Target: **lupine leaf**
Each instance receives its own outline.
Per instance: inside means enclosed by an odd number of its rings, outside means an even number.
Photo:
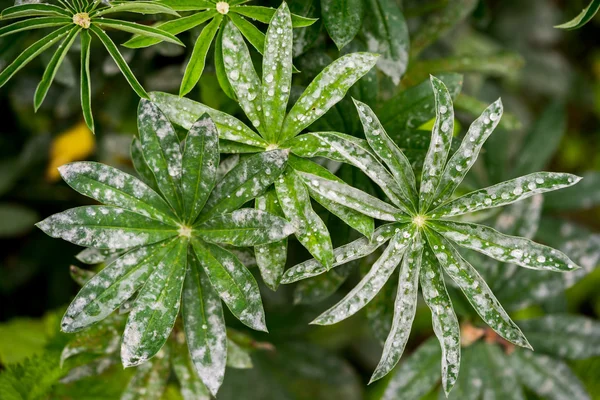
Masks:
[[[444,397],[451,400],[476,400],[480,399],[483,383],[481,368],[482,364],[479,359],[481,348],[487,345],[482,343],[475,343],[471,347],[465,348],[461,355],[461,370],[454,388],[446,397],[441,391],[439,398],[441,399]]]
[[[183,400],[210,400],[211,397],[209,391],[200,379],[193,366],[190,359],[190,352],[185,342],[180,343],[179,340],[171,341],[171,362],[172,368],[179,383],[179,390]],[[220,301],[217,296],[217,300]]]
[[[421,288],[423,297],[432,314],[432,321],[433,327],[442,351],[442,386],[447,397],[457,380],[461,356],[460,327],[449,296],[446,287],[442,273],[440,268],[431,249],[427,246],[424,250],[423,254],[420,278]]]
[[[316,318],[312,323],[322,325],[330,325],[345,319],[353,315],[365,306],[379,291],[399,264],[407,249],[414,235],[414,230],[410,225],[402,229],[393,236],[383,254],[372,267],[368,274],[339,302]]]
[[[204,70],[205,63],[205,59],[211,44],[220,26],[223,19],[222,15],[218,15],[212,19],[210,23],[203,28],[195,43],[191,56],[186,66],[179,93],[179,96],[182,97],[189,93],[197,84]]]
[[[309,193],[302,178],[292,169],[287,169],[285,173],[279,177],[275,182],[275,186],[280,205],[286,217],[292,224],[295,230],[296,237],[309,252],[322,264],[329,270],[333,262],[333,249],[330,235],[326,226],[322,220],[313,209],[310,200]]]
[[[241,369],[248,369],[253,368],[252,360],[248,352],[240,346],[235,342],[229,339],[227,349],[227,366],[232,368]]]
[[[187,345],[195,370],[211,393],[215,396],[224,379],[227,350],[227,336],[221,301],[201,267],[192,249],[188,253],[188,263],[182,298],[182,315]]]
[[[261,110],[262,104],[261,83],[252,63],[247,46],[238,28],[231,22],[226,22],[223,33],[223,56],[225,68],[230,84],[234,90],[241,108],[252,123],[260,132],[265,132],[264,123]]]
[[[562,272],[569,271],[579,268],[568,257],[561,252],[547,246],[536,243],[524,238],[505,235],[493,229],[483,225],[455,222],[436,221],[432,227],[442,235],[459,245],[482,253],[499,261],[516,264],[526,268]]]
[[[329,35],[335,43],[338,49],[341,49],[351,42],[361,28],[364,13],[363,0],[321,0],[321,11],[324,23]]]
[[[556,28],[568,30],[572,30],[580,28],[589,22],[593,18],[600,8],[600,0],[592,0],[587,7],[582,10],[581,13],[571,20],[562,24],[554,26]]]
[[[262,79],[262,100],[263,114],[267,136],[271,140],[275,140],[282,127],[290,92],[292,76],[292,52],[293,40],[291,16],[287,6],[284,1],[274,15],[269,25],[264,43],[266,51],[263,58]]]
[[[254,251],[257,264],[264,282],[271,290],[276,290],[279,284],[284,271],[287,258],[287,237],[279,241],[263,245],[254,246]],[[278,200],[274,189],[255,199],[255,208],[279,217],[283,217],[284,215]]]
[[[389,240],[402,229],[406,228],[400,224],[386,224],[376,229],[371,239],[364,237],[356,240],[346,245],[341,246],[334,249],[334,262],[330,268],[333,268],[368,255],[372,253]],[[315,276],[327,272],[328,269],[315,259],[310,259],[287,270],[282,277],[281,283],[287,284]]]
[[[413,237],[412,241],[402,260],[399,273],[398,289],[395,301],[393,320],[390,332],[385,342],[382,356],[371,378],[370,382],[380,379],[391,371],[400,359],[407,343],[416,311],[419,279],[423,249],[423,243],[418,232]]]
[[[284,120],[282,131],[279,138],[279,142],[283,142],[295,136],[323,115],[344,97],[349,88],[373,67],[377,59],[376,55],[369,53],[353,53],[339,58],[324,69],[309,85],[298,99]]]
[[[131,22],[106,18],[103,17],[98,20],[93,19],[93,24],[98,26],[101,28],[110,28],[130,33],[156,38],[168,42],[184,46],[183,42],[173,35],[169,33],[156,28]]]
[[[142,150],[140,139],[134,136],[130,149],[132,163],[140,179],[150,187],[156,192],[160,192],[155,176],[143,157]]]
[[[69,32],[64,40],[56,51],[48,64],[41,80],[36,90],[34,97],[34,109],[37,111],[43,102],[58,70],[81,29],[82,28],[74,26]]]
[[[425,212],[429,207],[433,201],[436,189],[441,179],[450,149],[454,126],[454,113],[451,96],[446,87],[442,81],[432,76],[431,83],[435,97],[436,117],[430,144],[423,167],[419,197],[419,203],[420,211]]]
[[[583,181],[575,187],[564,190],[558,192],[552,193],[545,197],[545,208],[555,211],[566,211],[586,209],[590,209],[600,204],[600,171],[595,171],[591,170],[583,174]]]
[[[567,364],[559,360],[541,354],[519,351],[513,354],[510,358],[512,366],[518,373],[518,377],[522,384],[534,392],[542,398],[554,400],[569,400],[576,399],[583,400],[591,398],[582,383],[572,371]]]
[[[469,128],[459,148],[452,156],[445,167],[435,194],[432,206],[436,207],[447,199],[451,197],[455,190],[459,185],[475,162],[484,143],[497,126],[503,114],[503,106],[501,100],[499,99],[487,108],[478,119],[473,122]]]
[[[157,4],[162,4],[176,11],[194,11],[208,9],[215,9],[215,2],[208,0],[157,0]]]
[[[229,10],[236,13],[253,19],[266,24],[270,23],[273,17],[276,12],[276,8],[257,6],[244,6],[239,6],[233,7]],[[292,23],[292,27],[297,28],[311,26],[317,19],[313,18],[309,18],[293,14],[291,15]]]
[[[84,119],[89,129],[95,134],[94,122],[91,106],[91,85],[90,70],[89,66],[90,62],[90,57],[91,37],[87,30],[83,30],[80,35],[81,49],[80,92],[80,98]]]
[[[181,212],[183,208],[179,188],[182,172],[182,157],[179,139],[170,122],[157,106],[148,100],[142,99],[138,107],[138,129],[144,158],[154,175],[158,186],[164,197],[177,212]]]
[[[110,37],[101,29],[93,24],[88,28],[98,37],[105,47],[128,82],[131,87],[138,95],[140,97],[147,100],[149,97],[145,90],[137,80],[127,63]]]
[[[244,160],[234,167],[215,187],[207,201],[204,208],[201,213],[200,218],[203,221],[216,214],[228,212],[235,210],[248,201],[264,193],[267,188],[276,180],[285,168],[288,152],[284,150],[272,150],[255,155]]]
[[[83,263],[92,265],[102,263],[107,263],[107,260],[113,260],[117,258],[127,250],[116,249],[106,249],[86,248],[80,252],[75,256],[77,260]]]
[[[260,294],[257,283],[252,275],[244,265],[230,252],[216,245],[201,242],[197,240],[193,240],[193,247],[197,257],[213,287],[232,313],[243,323],[253,329],[266,332],[265,317]]]
[[[169,349],[166,347],[160,352],[159,352],[153,360],[143,364],[138,367],[135,374],[128,384],[120,398],[122,400],[134,400],[142,398],[146,400],[159,400],[167,385],[169,375],[170,359]]]
[[[23,31],[37,29],[59,26],[67,24],[72,24],[72,19],[67,17],[40,17],[38,18],[33,18],[21,21],[15,22],[9,25],[0,28],[0,37],[6,36]],[[70,25],[70,29],[74,26]]]
[[[215,48],[214,59],[215,71],[219,85],[225,94],[231,99],[237,102],[237,98],[234,90],[230,82],[225,69],[223,54],[223,37],[224,29],[220,29],[217,35],[215,42]]]
[[[351,265],[348,265],[335,270],[331,270],[327,272],[309,279],[304,280],[298,283],[294,289],[294,294],[293,298],[294,304],[315,304],[324,300],[334,293],[345,281],[351,270]]]
[[[144,286],[140,290],[133,309],[129,314],[123,337],[121,349],[121,356],[124,367],[129,367],[141,364],[158,353],[168,338],[172,329],[179,311],[187,261],[187,240],[178,240],[161,261],[155,267]]]
[[[49,15],[58,16],[64,16],[69,17],[71,14],[63,8],[52,4],[36,3],[26,3],[5,8],[1,14],[1,19],[5,20],[13,18],[29,17],[34,16],[45,16]]]
[[[109,3],[108,7],[100,9],[91,13],[90,16],[96,18],[102,15],[111,13],[126,12],[138,13],[146,15],[155,14],[170,14],[179,17],[179,14],[171,8],[160,4],[159,2],[154,2],[137,1],[133,2],[127,2],[116,4]]]
[[[126,210],[117,207],[107,206],[84,206],[70,209],[61,213],[55,214],[35,225],[51,237],[60,238],[75,244],[88,247],[118,249],[122,249],[154,243],[173,237],[177,234],[177,228]]]
[[[472,192],[442,205],[429,213],[435,218],[455,216],[482,210],[507,205],[527,198],[536,194],[560,189],[574,185],[582,179],[574,175],[564,173],[542,172],[538,172],[507,181],[482,189]]]
[[[427,230],[426,233],[428,242],[436,257],[445,271],[450,277],[461,289],[471,304],[484,321],[501,336],[513,343],[522,347],[531,348],[525,337],[519,328],[510,318],[489,288],[487,284],[470,264],[464,260],[450,242],[443,238]]]
[[[537,352],[548,354],[563,359],[584,359],[600,355],[600,324],[598,321],[585,317],[577,315],[559,314],[554,314],[518,322]]]
[[[200,224],[194,225],[194,232],[205,241],[216,243],[223,243],[241,247],[248,246],[252,246],[277,242],[285,238],[294,232],[294,228],[281,217],[275,216],[263,211],[248,208],[244,208],[227,214],[222,214],[211,218]]]
[[[193,222],[199,214],[204,206],[216,182],[216,176],[219,163],[219,156],[218,135],[216,127],[208,115],[204,114],[190,129],[187,135],[185,142],[182,159],[182,167],[183,173],[181,179],[182,194],[184,210],[188,221]]]
[[[386,164],[400,187],[406,194],[406,198],[415,201],[417,197],[415,177],[409,161],[404,154],[391,139],[388,135],[375,114],[367,104],[354,100],[363,128],[366,138],[370,146],[375,152]]]
[[[186,129],[190,129],[193,124],[205,113],[209,114],[211,118],[217,127],[220,139],[225,139],[263,148],[267,147],[267,143],[253,131],[239,120],[225,113],[218,111],[192,100],[161,92],[153,92],[151,95],[152,100],[172,122]]]
[[[84,161],[86,162],[76,162],[64,165],[59,168],[60,175],[67,184],[80,193],[96,200],[103,204],[115,206],[131,211],[162,222],[173,222],[175,216],[170,206],[153,190],[138,179],[115,168],[100,163]]]

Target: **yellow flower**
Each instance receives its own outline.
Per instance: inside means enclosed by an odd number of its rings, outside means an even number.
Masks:
[[[72,161],[84,159],[94,151],[95,145],[95,140],[93,135],[84,122],[81,122],[58,135],[53,141],[50,152],[50,159],[46,174],[48,180],[55,181],[60,178],[58,167]]]

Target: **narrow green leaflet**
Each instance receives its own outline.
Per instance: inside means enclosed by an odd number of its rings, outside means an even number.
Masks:
[[[277,12],[275,8],[258,6],[250,6],[241,5],[229,9],[236,13],[250,18],[266,24],[270,23],[275,13]],[[297,28],[311,26],[318,19],[304,17],[299,15],[291,14],[292,27]]]
[[[254,246],[254,251],[257,264],[264,282],[271,290],[276,290],[281,280],[287,259],[287,237],[279,241],[263,245]],[[255,199],[255,209],[266,212],[276,216],[283,217],[284,215],[279,203],[274,189]]]
[[[454,127],[454,113],[451,96],[443,82],[435,77],[431,76],[431,83],[435,98],[436,119],[432,132],[431,142],[427,153],[423,167],[419,197],[419,206],[421,212],[426,212],[433,201],[435,193],[442,176],[444,166],[445,166],[450,149]]]
[[[218,133],[215,125],[208,114],[204,114],[192,126],[189,130],[185,140],[182,159],[182,168],[181,183],[183,203],[183,207],[188,221],[193,223],[200,213],[216,183],[216,177],[219,160]]]
[[[83,206],[55,214],[35,225],[51,237],[60,238],[75,244],[88,247],[116,249],[124,249],[158,242],[177,235],[177,228],[135,213],[111,206]]]
[[[227,352],[227,336],[221,301],[202,269],[192,249],[188,253],[188,263],[182,298],[182,317],[187,345],[195,370],[193,374],[197,373],[202,381],[214,396],[223,382]]]
[[[433,204],[434,208],[451,197],[475,162],[484,143],[494,130],[498,124],[503,113],[503,105],[499,98],[483,112],[481,116],[472,123],[467,132],[459,148],[452,156],[446,165],[435,194]]]
[[[571,188],[544,196],[545,200],[545,208],[554,211],[570,211],[594,208],[600,203],[600,171],[591,170],[584,173],[582,182],[575,187]]]
[[[94,276],[97,274],[92,271],[80,268],[72,264],[69,268],[69,273],[71,277],[78,285],[82,286]]]
[[[171,343],[171,363],[173,371],[179,383],[179,390],[183,400],[210,400],[211,396],[207,388],[200,379],[191,362],[190,357],[190,353],[184,341],[174,340]]]
[[[361,28],[364,12],[363,0],[321,0],[321,11],[324,23],[329,35],[333,40],[340,51],[346,45],[351,42]]]
[[[255,330],[267,331],[261,297],[256,281],[246,267],[230,252],[214,244],[200,242],[199,240],[194,240],[192,244],[199,261],[215,290],[231,311],[241,322]]]
[[[259,29],[254,25],[243,17],[234,13],[228,14],[228,15],[231,20],[240,31],[241,33],[248,41],[260,54],[264,54],[265,42],[265,34]]]
[[[461,359],[460,327],[449,296],[446,287],[440,266],[439,266],[431,249],[427,246],[424,250],[422,259],[420,281],[422,294],[424,299],[432,314],[432,321],[433,327],[442,351],[442,384],[446,397],[455,384],[458,376]]]
[[[224,29],[220,29],[217,35],[215,42],[214,62],[216,75],[219,85],[225,94],[231,99],[235,101],[238,100],[234,90],[230,82],[225,69],[223,54],[223,37]]]
[[[279,142],[283,142],[295,136],[323,115],[344,97],[349,88],[372,68],[377,60],[377,56],[370,53],[353,53],[339,58],[324,69],[309,85],[298,99],[286,117],[279,138]]]
[[[312,323],[322,325],[331,325],[347,318],[353,315],[365,306],[381,289],[400,262],[413,238],[414,232],[412,226],[408,226],[394,234],[382,255],[372,267],[368,274],[339,302],[316,318]]]
[[[179,240],[169,251],[163,259],[155,267],[145,284],[140,290],[133,309],[129,314],[123,337],[121,349],[121,357],[123,365],[127,367],[140,365],[158,353],[163,346],[170,334],[179,311],[187,261],[187,241]]]
[[[384,244],[403,228],[403,225],[397,224],[386,224],[378,228],[374,233],[371,239],[363,237],[352,242],[334,249],[334,262],[331,267],[332,268],[342,265],[354,260],[359,259],[372,253]],[[282,278],[281,283],[288,284],[319,275],[328,271],[328,269],[315,259],[310,259],[291,268],[286,270]]]
[[[66,164],[58,168],[64,181],[75,190],[104,204],[116,206],[162,222],[174,223],[175,214],[169,205],[153,190],[141,181],[134,177],[115,168],[100,163],[84,161]]]
[[[170,358],[169,349],[165,346],[156,356],[153,360],[143,364],[138,367],[135,374],[132,378],[123,392],[120,399],[123,400],[136,400],[142,398],[146,400],[159,400],[167,385],[170,365],[169,362]]]
[[[75,256],[77,260],[85,264],[93,265],[101,263],[110,263],[109,260],[114,260],[124,253],[127,250],[117,249],[106,249],[86,248],[80,252]]]
[[[138,107],[138,127],[144,158],[154,175],[158,186],[164,197],[177,212],[181,212],[183,208],[179,189],[182,172],[182,157],[179,139],[170,122],[157,106],[150,101],[142,98]]]
[[[419,279],[423,249],[423,243],[420,237],[420,233],[415,233],[409,248],[405,254],[400,267],[399,275],[398,289],[395,300],[393,319],[390,332],[385,342],[382,356],[370,380],[371,383],[381,378],[390,372],[398,362],[404,351],[409,336],[416,311]]]
[[[98,20],[94,20],[94,25],[95,25],[101,28],[110,28],[130,33],[161,39],[164,41],[184,46],[184,44],[175,36],[171,34],[155,28],[135,23],[125,21],[106,18],[103,17]]]
[[[85,30],[80,33],[81,56],[80,85],[80,98],[84,119],[86,124],[91,131],[95,134],[94,121],[91,106],[91,89],[90,66],[90,55],[91,37],[88,31]]]
[[[81,29],[80,27],[73,27],[69,32],[64,40],[60,45],[48,64],[41,80],[36,90],[34,97],[34,107],[36,111],[38,110],[46,96],[59,68]]]
[[[13,23],[0,28],[0,37],[6,36],[23,31],[59,26],[72,23],[72,19],[67,17],[39,17],[16,22]],[[72,29],[72,25],[68,26]]]
[[[582,10],[581,13],[571,20],[562,24],[554,26],[556,28],[568,30],[572,30],[580,28],[589,22],[596,14],[600,8],[600,0],[592,0],[587,7]]]
[[[517,351],[510,358],[512,366],[518,373],[518,377],[522,384],[534,392],[542,398],[553,400],[571,400],[573,399],[584,400],[591,398],[587,392],[583,384],[572,371],[567,364],[559,360],[540,354],[521,351]]]
[[[55,5],[40,3],[32,3],[28,4],[26,3],[8,7],[2,10],[1,17],[2,20],[34,16],[46,16],[50,15],[55,16],[64,16],[69,17],[70,15],[65,9]]]
[[[221,24],[223,18],[221,14],[212,19],[210,23],[203,28],[195,43],[191,56],[186,67],[179,92],[179,96],[182,97],[189,93],[197,84],[204,70],[206,56],[213,40]]]
[[[232,368],[241,369],[248,369],[253,368],[252,360],[248,352],[235,342],[229,339],[227,347],[227,366]]]
[[[464,260],[450,242],[434,233],[426,230],[427,240],[437,259],[451,279],[458,285],[474,308],[484,321],[501,336],[513,343],[522,347],[531,348],[525,337],[519,328],[510,318],[489,288],[487,284],[474,268]]]
[[[309,252],[327,269],[331,268],[334,255],[330,234],[325,224],[312,208],[308,190],[302,178],[292,169],[287,169],[285,173],[279,177],[275,182],[275,186],[280,205],[286,217],[292,224],[295,230],[296,237]]]
[[[207,201],[204,208],[201,213],[200,220],[203,221],[216,214],[228,212],[235,210],[248,201],[264,193],[267,188],[277,179],[284,169],[287,161],[288,153],[286,150],[272,150],[255,155],[244,160],[234,167],[216,186]]]
[[[160,192],[155,176],[143,157],[141,143],[138,137],[134,137],[131,144],[130,151],[131,160],[135,170],[140,179],[150,187],[156,192]]]
[[[264,121],[266,125],[265,129],[268,139],[275,140],[282,127],[291,87],[292,75],[292,51],[293,41],[291,16],[287,6],[284,1],[274,15],[268,27],[264,43],[266,51],[263,58],[262,79],[262,102]]]
[[[215,1],[211,0],[157,0],[157,4],[162,4],[176,11],[194,11],[201,10],[210,9],[215,7]]]
[[[309,279],[301,281],[295,286],[293,300],[295,304],[317,304],[331,296],[345,281],[352,269],[351,270],[352,265],[347,265],[342,268],[331,270],[325,273]]]
[[[483,387],[483,380],[481,368],[482,363],[479,359],[481,354],[481,348],[487,344],[482,343],[476,343],[464,349],[461,355],[461,361],[462,367],[455,386],[451,392],[445,397],[450,400],[479,400]],[[440,391],[440,399],[443,396]]]
[[[248,246],[252,246],[277,242],[285,238],[294,232],[294,228],[283,218],[275,216],[263,211],[247,208],[243,208],[227,214],[222,214],[209,219],[201,224],[194,225],[194,233],[206,241],[214,243],[223,243],[241,247]]]
[[[169,7],[162,5],[157,2],[143,1],[134,1],[136,2],[110,3],[109,2],[108,7],[99,9],[90,13],[90,16],[95,17],[107,14],[122,12],[129,12],[147,15],[156,14],[167,14],[179,17],[178,13]]]
[[[442,205],[430,212],[434,218],[449,217],[506,205],[528,198],[538,193],[543,193],[560,189],[571,186],[579,182],[581,178],[577,176],[565,173],[543,172],[538,172],[507,181],[482,189],[472,192]]]

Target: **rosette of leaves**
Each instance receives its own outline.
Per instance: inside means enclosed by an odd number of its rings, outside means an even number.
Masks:
[[[215,41],[215,65],[218,81],[222,88],[229,97],[235,99],[236,92],[232,88],[226,76],[223,54],[223,27],[229,23],[233,24],[246,39],[260,54],[264,54],[265,44],[265,34],[245,18],[248,18],[266,24],[270,22],[276,10],[270,7],[242,5],[247,1],[237,0],[224,1],[192,0],[159,0],[160,3],[176,11],[185,12],[191,11],[196,13],[177,19],[159,23],[156,27],[171,34],[176,35],[190,30],[206,22],[206,24],[196,39],[192,53],[186,66],[180,88],[179,95],[184,96],[196,86],[204,70],[206,56],[213,41]],[[143,48],[161,42],[163,39],[137,35],[123,45],[130,48]],[[291,14],[293,28],[307,27],[311,25],[317,20]]]
[[[46,50],[58,43],[58,47],[49,62],[34,95],[34,107],[36,111],[41,106],[60,67],[76,39],[80,36],[81,70],[80,95],[84,119],[90,130],[94,131],[94,124],[91,106],[91,83],[89,66],[92,37],[98,38],[113,59],[132,89],[142,98],[149,98],[147,93],[138,81],[112,39],[106,34],[105,29],[113,29],[155,38],[177,44],[184,45],[181,41],[171,34],[162,30],[137,23],[104,17],[111,14],[126,12],[144,14],[167,14],[178,15],[175,11],[163,5],[149,1],[130,1],[105,3],[101,1],[79,0],[75,1],[59,1],[59,5],[43,3],[31,3],[12,6],[2,11],[1,20],[28,18],[0,28],[0,38],[16,33],[37,29],[53,28],[52,32],[32,44],[26,49],[10,64],[4,68],[0,74],[0,87],[4,85],[13,75]]]
[[[290,95],[292,75],[292,18],[286,3],[282,3],[273,17],[266,34],[261,81],[253,66],[247,46],[239,29],[231,22],[226,23],[223,32],[223,56],[227,77],[235,92],[241,107],[258,132],[258,134],[236,118],[193,101],[164,93],[152,93],[152,99],[174,123],[187,129],[200,114],[208,113],[216,123],[221,143],[221,151],[229,153],[242,153],[263,152],[272,149],[285,149],[292,153],[285,172],[275,182],[275,188],[256,200],[256,208],[269,211],[277,215],[285,216],[295,228],[295,235],[304,247],[327,269],[334,263],[333,248],[330,235],[323,221],[312,208],[311,197],[357,231],[369,237],[373,234],[374,225],[371,217],[348,207],[337,204],[305,184],[300,173],[312,173],[327,181],[342,182],[327,169],[308,159],[323,146],[330,148],[328,142],[318,143],[305,143],[307,135],[298,135],[341,100],[351,86],[374,66],[378,56],[368,53],[352,53],[339,58],[323,70],[309,85],[287,113],[286,109]],[[288,243],[284,240],[278,243],[257,247],[255,251],[258,265],[265,283],[273,289],[277,287],[285,266]],[[358,149],[363,143],[346,135],[331,133],[350,147]],[[331,150],[329,158],[338,161],[345,159]]]
[[[490,105],[470,127],[458,149],[449,157],[454,121],[454,114],[451,96],[442,81],[431,76],[436,108],[436,118],[429,147],[424,161],[419,190],[408,159],[389,137],[370,108],[366,104],[355,102],[367,139],[360,150],[347,148],[330,133],[308,133],[308,142],[325,143],[315,155],[325,155],[329,152],[336,152],[364,172],[379,185],[391,202],[386,202],[345,184],[325,180],[314,174],[303,172],[298,174],[311,188],[330,200],[389,223],[377,228],[372,240],[362,238],[335,250],[335,266],[369,255],[388,241],[387,248],[359,284],[338,303],[315,319],[312,323],[324,325],[334,324],[356,313],[374,298],[399,265],[398,286],[390,332],[385,342],[382,357],[372,377],[371,382],[383,377],[396,365],[404,350],[415,314],[419,281],[423,296],[432,313],[433,325],[442,350],[442,379],[445,392],[449,393],[457,379],[460,362],[460,342],[459,325],[446,289],[442,271],[459,287],[484,322],[503,338],[519,346],[530,348],[526,338],[501,305],[477,270],[459,253],[457,246],[477,251],[497,260],[516,264],[526,268],[561,272],[572,271],[578,268],[566,255],[559,251],[524,238],[506,235],[486,226],[456,221],[455,217],[486,209],[507,205],[534,195],[570,186],[581,179],[571,174],[543,172],[535,173],[472,192],[453,199],[452,195],[474,163],[483,144],[499,122],[503,111],[500,100]],[[289,283],[325,273],[326,269],[315,260],[309,260],[286,271],[281,282]]]
[[[264,313],[258,285],[252,275],[237,257],[222,245],[247,247],[279,242],[294,231],[286,220],[264,211],[240,207],[265,191],[284,170],[288,154],[283,150],[274,150],[249,157],[216,182],[219,153],[217,130],[209,115],[204,115],[193,124],[181,145],[174,128],[158,108],[148,100],[141,100],[138,112],[139,138],[132,145],[132,160],[143,181],[109,166],[90,162],[71,163],[59,168],[63,179],[77,191],[104,204],[99,206],[84,206],[53,215],[36,225],[47,234],[83,246],[105,250],[126,251],[85,284],[67,310],[61,324],[63,332],[76,332],[104,319],[131,297],[136,296],[125,327],[120,353],[123,365],[127,367],[139,365],[157,354],[168,338],[181,308],[184,334],[196,371],[212,394],[216,393],[223,380],[227,346],[221,299],[241,322],[254,329],[266,331]]]

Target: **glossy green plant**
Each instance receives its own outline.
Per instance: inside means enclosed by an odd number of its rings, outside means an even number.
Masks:
[[[148,95],[136,78],[115,44],[104,30],[109,29],[124,31],[183,45],[179,39],[167,32],[140,24],[117,19],[106,18],[105,15],[124,12],[146,14],[157,14],[161,13],[178,15],[175,11],[163,5],[153,2],[140,1],[122,2],[107,5],[99,0],[95,1],[82,0],[69,2],[60,1],[60,6],[42,3],[16,5],[3,10],[1,16],[2,20],[28,18],[0,28],[0,37],[34,29],[53,28],[52,32],[37,41],[27,48],[9,65],[0,74],[0,88],[4,85],[13,75],[46,50],[59,42],[58,48],[48,64],[34,95],[34,106],[36,111],[41,106],[60,67],[78,36],[81,41],[81,81],[80,85],[81,105],[85,121],[90,130],[94,131],[94,124],[91,106],[90,54],[92,37],[97,37],[107,50],[134,91],[142,98],[148,98]]]

